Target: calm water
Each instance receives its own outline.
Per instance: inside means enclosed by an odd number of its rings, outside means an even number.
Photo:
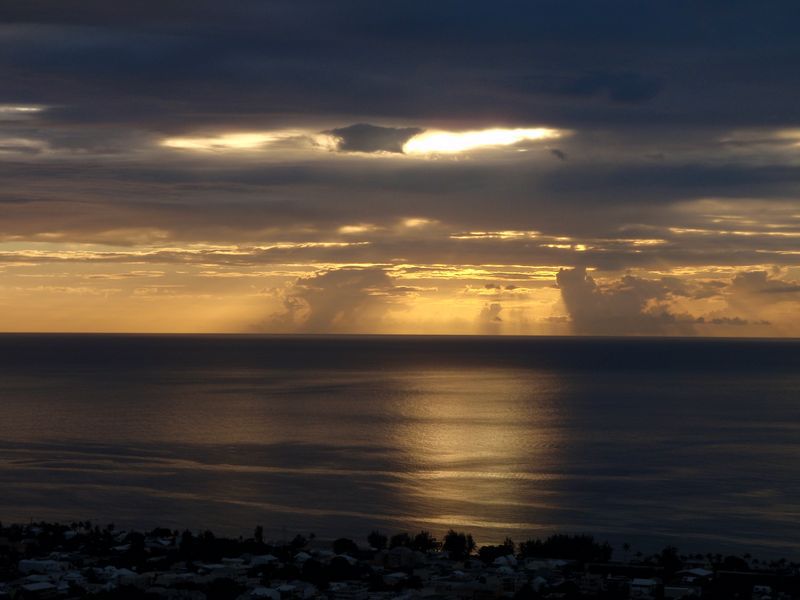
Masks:
[[[273,537],[297,532],[364,537],[373,526],[389,530],[428,528],[438,533],[451,526],[472,532],[480,543],[556,532],[586,532],[647,550],[669,543],[702,551],[749,550],[760,554],[797,557],[800,537],[800,342],[764,341],[550,339],[249,337],[223,336],[28,336],[0,335],[0,520],[83,519],[137,526],[206,527],[226,533],[244,533],[260,522]]]

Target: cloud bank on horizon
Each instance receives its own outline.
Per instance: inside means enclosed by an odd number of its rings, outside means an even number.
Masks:
[[[198,0],[190,12],[177,0],[117,4],[92,0],[68,7],[54,0],[1,4],[0,10],[0,330],[117,331],[224,331],[763,336],[800,335],[800,73],[800,6],[790,1],[766,4],[679,1],[666,4],[619,1],[382,3],[269,0]]]

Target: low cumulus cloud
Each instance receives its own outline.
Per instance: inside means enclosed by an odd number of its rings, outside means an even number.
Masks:
[[[500,317],[500,313],[502,310],[502,305],[499,303],[492,303],[484,305],[479,315],[479,320],[484,323],[498,323],[502,322],[502,318]]]
[[[495,302],[485,304],[478,315],[477,319],[478,331],[482,334],[496,334],[500,332],[500,328],[503,320],[500,314],[503,310],[502,304]]]
[[[334,137],[338,140],[337,150],[341,152],[351,152],[374,153],[384,152],[393,153],[403,153],[403,147],[409,139],[423,132],[423,129],[411,127],[400,128],[377,126],[364,123],[361,123],[330,130],[323,132]]]
[[[769,321],[763,320],[754,322],[738,317],[711,317],[713,318],[698,317],[696,322],[701,324],[706,323],[714,325],[741,326],[752,325],[769,325]]]
[[[561,269],[557,275],[557,282],[563,302],[569,314],[575,333],[594,335],[608,335],[631,334],[656,335],[671,332],[688,334],[692,332],[692,317],[673,314],[666,302],[673,294],[682,295],[683,291],[672,287],[669,280],[650,280],[629,276],[609,285],[601,286],[587,273],[585,267],[577,267],[573,269]]]
[[[763,270],[742,272],[736,275],[724,291],[724,296],[728,306],[727,312],[753,322],[764,324],[768,321],[780,326],[774,333],[788,334],[790,331],[797,335],[797,322],[796,315],[800,313],[800,281],[783,279],[784,273],[781,269],[775,268],[772,273]]]
[[[751,271],[737,274],[731,284],[731,293],[748,296],[760,296],[763,302],[773,302],[800,301],[800,282],[783,280],[770,276],[767,271]]]
[[[356,332],[371,331],[382,324],[391,309],[400,307],[394,300],[407,294],[405,290],[396,288],[391,277],[382,269],[374,268],[363,269],[353,268],[343,268],[319,273],[307,278],[300,278],[287,289],[278,293],[283,305],[282,310],[272,315],[259,329],[270,331],[286,331],[315,333],[338,332]]]
[[[557,281],[574,333],[593,335],[690,335],[694,333],[711,333],[708,327],[757,327],[760,334],[776,334],[774,330],[764,329],[778,321],[787,322],[787,315],[796,309],[800,311],[800,282],[779,279],[780,272],[753,271],[740,273],[728,280],[690,280],[667,277],[648,279],[627,275],[615,281],[599,283],[581,267],[570,269],[561,269],[557,275]],[[679,307],[682,300],[691,303],[702,302],[717,298],[717,303],[701,305],[710,308],[722,306],[700,315],[694,315]]]

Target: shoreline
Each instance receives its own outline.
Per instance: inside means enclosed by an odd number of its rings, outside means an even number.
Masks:
[[[162,598],[222,599],[353,598],[449,598],[506,596],[517,598],[717,598],[760,591],[769,597],[800,598],[800,564],[785,559],[764,561],[750,555],[684,554],[671,545],[649,556],[626,544],[621,557],[608,543],[586,535],[555,534],[546,538],[479,546],[468,532],[449,531],[440,540],[428,531],[389,534],[378,532],[330,541],[297,535],[290,539],[266,541],[263,528],[256,526],[251,537],[225,538],[208,531],[195,532],[156,528],[148,531],[120,530],[113,525],[100,526],[86,521],[67,524],[44,522],[0,526],[0,598]]]

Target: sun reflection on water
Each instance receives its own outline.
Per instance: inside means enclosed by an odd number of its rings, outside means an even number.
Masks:
[[[509,529],[521,527],[531,530],[537,526],[524,520],[534,505],[551,506],[552,496],[548,491],[548,482],[557,476],[555,467],[560,460],[560,432],[553,424],[559,419],[556,396],[560,381],[553,374],[525,371],[480,369],[468,372],[439,370],[413,374],[404,380],[402,392],[389,409],[396,414],[391,439],[412,479],[402,490],[409,514],[416,515],[420,523],[436,528],[446,525]],[[531,495],[532,484],[538,491]]]

